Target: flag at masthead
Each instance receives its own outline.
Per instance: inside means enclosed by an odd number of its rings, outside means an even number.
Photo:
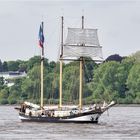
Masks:
[[[39,39],[39,47],[43,48],[44,40],[43,27],[43,22],[42,22],[39,29],[39,37],[38,35]]]

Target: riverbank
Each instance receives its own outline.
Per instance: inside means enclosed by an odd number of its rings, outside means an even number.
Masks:
[[[113,107],[140,107],[140,104],[117,104]]]
[[[113,106],[115,107],[140,107],[140,104],[117,104],[115,105]],[[20,104],[2,104],[4,105],[1,104],[0,106],[14,106],[12,107],[20,106]],[[47,106],[46,104],[45,106]]]

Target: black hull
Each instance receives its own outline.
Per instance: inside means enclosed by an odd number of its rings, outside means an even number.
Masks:
[[[35,122],[50,123],[98,123],[98,120],[101,114],[101,111],[100,113],[90,114],[83,114],[80,116],[76,115],[78,116],[59,117],[54,117],[44,116],[46,117],[42,116],[28,116],[24,114],[21,114],[20,112],[19,117],[20,118],[22,122]]]

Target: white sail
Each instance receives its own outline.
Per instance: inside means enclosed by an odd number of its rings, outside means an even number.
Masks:
[[[94,60],[102,60],[102,48],[99,43],[97,33],[97,29],[89,29],[73,28],[68,28],[68,33],[65,44],[64,43],[63,50],[63,58],[73,58],[86,57],[90,57]]]

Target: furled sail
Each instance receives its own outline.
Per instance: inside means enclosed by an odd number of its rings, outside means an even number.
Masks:
[[[90,57],[94,60],[103,60],[102,57],[102,48],[99,43],[97,33],[97,29],[90,29],[72,28],[68,28],[68,34],[64,45],[63,46],[63,58],[75,58],[86,57]]]

